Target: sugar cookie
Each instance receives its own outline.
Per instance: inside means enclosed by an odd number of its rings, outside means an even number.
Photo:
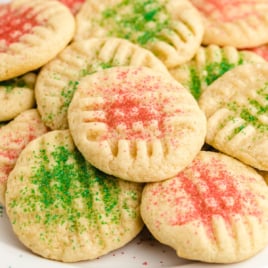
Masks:
[[[240,51],[234,47],[230,46],[220,47],[216,45],[211,45],[207,46],[201,46],[198,50],[193,59],[184,64],[178,66],[170,70],[170,72],[174,78],[184,86],[190,90],[194,97],[198,100],[203,91],[214,81],[226,72],[231,69],[238,65],[241,65],[247,63],[251,63],[264,62],[263,58],[255,53],[244,50]]]
[[[14,168],[9,176],[6,194],[6,210],[13,227],[15,233],[23,244],[37,254],[47,258],[67,262],[74,262],[84,260],[94,259],[123,246],[134,238],[141,230],[143,226],[139,211],[142,185],[121,180],[103,173],[92,167],[75,148],[69,130],[59,130],[50,132],[30,142],[20,155]]]
[[[75,143],[80,151],[89,162],[104,172],[127,180],[141,182],[162,180],[174,175],[189,164],[202,147],[206,131],[206,120],[204,115],[200,110],[195,100],[188,90],[172,78],[164,74],[145,67],[135,67],[115,67],[101,71],[81,79],[68,110],[68,117],[69,127]]]
[[[0,128],[0,204],[5,205],[4,196],[9,173],[13,168],[21,152],[28,143],[32,140],[40,136],[48,131],[44,124],[41,120],[40,116],[36,109],[29,109],[31,110],[24,111],[13,120],[1,127]]]
[[[199,100],[200,107],[206,114],[208,121],[207,133],[206,138],[206,142],[218,150],[234,157],[249,165],[261,170],[268,170],[268,115],[267,111],[268,107],[268,62],[255,64],[247,64],[236,67],[223,75],[215,81],[204,91]]]
[[[35,70],[45,64],[54,57],[66,46],[73,36],[75,28],[75,23],[74,18],[69,9],[58,1],[47,0],[45,1],[40,0],[28,1],[15,0],[10,3],[0,5],[0,81],[7,80],[21,75],[29,71]]]
[[[34,87],[36,79],[36,73],[31,72],[22,76],[0,82],[0,122],[11,120],[18,116],[22,112],[27,110],[33,108],[35,104]]]
[[[216,44],[222,46],[230,45],[239,48],[246,48],[258,46],[268,42],[268,37],[267,33],[268,21],[267,15],[268,11],[268,2],[264,0],[251,0],[247,1],[235,0],[189,0],[200,12],[203,16],[205,27],[204,37],[202,43],[206,45],[211,44]]]
[[[202,19],[199,13],[188,0],[157,0],[153,1],[149,0],[103,0],[101,3],[97,0],[85,1],[85,3],[76,17],[77,28],[75,36],[75,39],[86,39],[89,37],[118,37],[127,39],[144,47],[150,50],[164,62],[167,67],[172,67],[185,62],[192,58],[201,43],[203,36],[204,28]]]
[[[132,66],[144,66],[169,74],[164,64],[156,57],[150,51],[133,44],[127,40],[116,38],[89,38],[91,39],[73,42],[66,48],[54,59],[42,68],[39,74],[35,89],[37,107],[45,124],[52,129],[68,129],[67,114],[67,110],[73,95],[79,83],[80,78],[93,73],[99,70],[121,65]]]
[[[145,224],[151,232],[161,243],[166,244],[175,249],[179,257],[206,262],[219,263],[231,263],[245,260],[255,255],[267,246],[268,242],[268,188],[263,178],[253,169],[239,161],[220,153],[201,151],[190,165],[174,177],[162,182],[148,183],[145,187],[142,195],[141,214]]]

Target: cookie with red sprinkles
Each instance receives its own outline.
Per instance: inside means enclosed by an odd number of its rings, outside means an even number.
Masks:
[[[162,180],[174,175],[189,164],[202,147],[206,133],[206,119],[191,93],[171,77],[161,72],[145,67],[126,66],[128,67],[115,67],[103,70],[81,79],[74,94],[68,110],[68,121],[70,130],[77,147],[89,162],[104,172],[130,181],[145,182]]]
[[[257,54],[262,57],[267,61],[268,61],[268,44],[264,44],[264,45],[259,46],[251,48],[252,49],[248,49],[248,50]]]
[[[85,0],[58,0],[65,5],[70,9],[73,14],[75,14],[79,11],[83,4],[84,4]]]
[[[39,73],[35,88],[35,92],[37,107],[45,124],[54,130],[59,129],[68,129],[67,110],[81,78],[94,73],[100,70],[110,68],[116,66],[145,66],[169,75],[168,71],[164,64],[150,51],[128,41],[128,40],[117,38],[91,38],[87,40],[74,41],[46,65],[42,67]]]
[[[29,1],[21,0],[16,0],[10,3],[0,5],[0,81],[10,79],[40,67],[56,56],[69,42],[73,37],[75,26],[74,17],[68,8],[58,1],[46,0],[48,1],[36,0]]]
[[[77,262],[83,260],[95,259],[111,251],[122,247],[136,237],[143,227],[143,223],[140,216],[140,203],[143,184],[124,181],[101,172],[88,163],[74,145],[69,130],[50,131],[50,132],[36,139],[27,145],[20,155],[13,170],[9,176],[6,194],[6,210],[15,233],[24,245],[35,253],[46,258],[66,262]]]
[[[268,13],[268,2],[264,0],[249,0],[245,1],[237,0],[189,0],[199,11],[203,18],[205,25],[205,31],[202,43],[206,45],[211,44],[216,44],[222,46],[230,45],[239,48],[244,48],[260,46],[268,42],[267,30],[268,24],[267,11]]]
[[[31,110],[24,111],[13,120],[1,127],[0,128],[0,202],[3,206],[5,203],[5,196],[6,186],[9,174],[14,167],[19,156],[21,152],[29,142],[38,137],[46,133],[48,130],[42,121],[40,115],[36,109],[29,109]]]
[[[157,240],[175,249],[179,257],[211,263],[232,263],[245,260],[255,255],[268,245],[268,188],[262,176],[258,174],[256,170],[235,159],[221,153],[201,151],[189,166],[172,178],[162,182],[147,183],[142,194],[141,214],[145,224]]]

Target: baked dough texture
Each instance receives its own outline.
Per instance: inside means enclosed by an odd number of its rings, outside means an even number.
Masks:
[[[83,6],[76,16],[76,22],[77,26],[75,36],[75,40],[82,39],[87,39],[91,37],[118,37],[126,39],[150,50],[158,57],[162,60],[167,67],[173,67],[183,63],[192,58],[202,41],[204,30],[203,20],[200,14],[192,4],[187,0],[157,0],[153,1],[135,0],[105,0],[101,1],[95,0],[90,0],[85,2]]]
[[[141,231],[143,224],[140,215],[140,200],[143,185],[121,180],[103,173],[93,167],[86,161],[75,147],[70,134],[68,130],[59,130],[50,132],[30,142],[20,155],[14,168],[9,176],[6,195],[6,210],[14,231],[22,243],[35,253],[46,258],[66,262],[74,262],[97,258],[123,246],[129,242]]]
[[[29,1],[23,0],[16,0],[6,4],[0,5],[0,18],[1,22],[0,33],[0,81],[11,79],[30,71],[35,70],[42,66],[57,55],[72,39],[75,31],[75,23],[74,18],[69,9],[58,1],[48,0],[44,1],[40,0]]]
[[[206,133],[206,118],[191,93],[174,79],[160,72],[144,67],[115,67],[100,71],[92,75],[82,78],[74,95],[68,110],[68,117],[69,127],[75,143],[79,150],[90,163],[106,173],[131,181],[144,182],[162,180],[174,175],[189,164],[202,147]]]
[[[211,263],[231,263],[243,261],[255,255],[268,245],[268,188],[263,178],[252,168],[235,159],[221,153],[201,151],[189,166],[172,178],[161,182],[148,183],[145,187],[142,195],[141,214],[145,224],[157,240],[175,249],[179,257]]]

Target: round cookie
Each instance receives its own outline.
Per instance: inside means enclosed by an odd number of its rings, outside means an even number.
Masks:
[[[103,0],[101,3],[97,0],[86,1],[76,17],[77,28],[75,36],[75,40],[82,39],[86,39],[90,37],[117,37],[126,39],[150,50],[165,63],[166,67],[173,67],[179,64],[183,63],[192,58],[202,41],[204,29],[202,19],[199,13],[188,0],[157,0],[153,1],[149,0]]]
[[[220,153],[201,151],[189,166],[172,178],[161,182],[150,183],[146,185],[142,194],[141,214],[145,224],[156,239],[162,243],[168,245],[176,250],[178,257],[205,262],[218,263],[231,263],[245,260],[255,255],[267,246],[268,242],[268,188],[263,178],[253,169],[239,161]]]
[[[134,44],[126,40],[117,38],[89,38],[91,39],[73,42],[61,52],[58,56],[43,67],[39,74],[35,88],[35,92],[37,107],[45,124],[54,130],[59,129],[68,129],[67,111],[73,95],[79,83],[80,78],[93,73],[99,70],[121,65],[132,66],[145,66],[162,72],[169,75],[167,69],[163,63],[149,51]]]
[[[23,244],[37,254],[47,258],[67,262],[74,262],[84,260],[94,259],[123,246],[135,237],[141,230],[143,226],[139,211],[142,185],[121,180],[103,173],[93,167],[86,161],[75,147],[70,134],[68,130],[59,130],[50,132],[28,144],[19,157],[15,166],[9,177],[6,195],[6,210],[13,227],[15,233]]]
[[[202,43],[206,45],[213,44],[224,46],[230,45],[239,48],[246,48],[258,46],[268,42],[267,30],[268,24],[267,14],[268,10],[268,2],[261,0],[253,0],[249,1],[233,0],[226,1],[220,0],[189,0],[199,11],[202,14],[205,26],[205,30]]]
[[[21,152],[29,142],[47,132],[48,131],[44,124],[41,120],[39,113],[36,109],[29,109],[31,110],[24,111],[13,120],[3,126],[0,127],[0,204],[5,205],[5,198],[4,198],[8,176],[10,172],[13,168]]]
[[[218,150],[234,157],[249,165],[261,170],[268,170],[268,115],[267,111],[268,103],[268,63],[248,64],[238,66],[226,73],[215,81],[204,91],[199,100],[200,107],[207,116],[208,124],[207,129],[206,142]]]
[[[106,173],[131,181],[144,182],[162,180],[174,175],[189,164],[202,147],[206,131],[206,118],[199,108],[197,103],[189,91],[183,87],[175,80],[169,76],[145,67],[135,67],[115,67],[100,71],[92,75],[82,78],[74,95],[68,110],[68,117],[69,127],[76,145],[83,155],[90,163]]]
[[[0,5],[0,81],[7,80],[21,75],[29,71],[34,70],[40,67],[56,56],[68,43],[72,38],[74,34],[75,26],[74,18],[69,9],[58,1],[46,0],[47,1],[37,0],[32,1],[16,0],[11,3]]]
[[[36,74],[32,72],[26,74],[22,76],[0,82],[0,122],[12,120],[22,112],[27,110],[33,108],[35,104],[34,87],[36,79]]]
[[[226,72],[232,69],[236,66],[248,63],[253,63],[264,62],[263,58],[255,53],[246,50],[240,51],[234,47],[230,46],[220,47],[216,45],[210,45],[208,46],[201,46],[198,50],[194,57],[189,61],[176,67],[169,70],[172,76],[185,87],[188,88],[195,98],[198,100],[203,91],[214,81],[221,76]]]

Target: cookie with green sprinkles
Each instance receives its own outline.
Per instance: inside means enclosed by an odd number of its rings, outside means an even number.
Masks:
[[[100,71],[96,73],[81,79],[68,110],[68,117],[69,127],[76,145],[87,160],[92,164],[104,172],[130,181],[143,182],[163,180],[174,175],[190,163],[203,146],[206,133],[206,119],[204,114],[200,109],[196,101],[188,90],[171,77],[146,67],[120,66]]]
[[[45,124],[54,130],[59,129],[68,129],[67,111],[73,95],[79,83],[79,79],[83,77],[94,73],[100,70],[122,65],[127,66],[145,66],[169,75],[166,67],[152,52],[132,43],[128,40],[116,38],[89,38],[91,39],[73,42],[67,47],[55,58],[43,67],[39,74],[35,88],[35,92],[37,107]]]
[[[34,107],[35,103],[34,88],[37,74],[31,72],[24,75],[9,80],[1,81],[0,84],[0,122],[8,121],[13,119],[17,116],[22,112]]]
[[[255,53],[244,50],[239,50],[234,47],[230,46],[220,47],[216,45],[210,45],[208,46],[201,46],[195,55],[191,60],[184,64],[178,66],[169,70],[171,74],[177,81],[181,83],[187,88],[188,88],[195,98],[198,100],[203,91],[214,81],[221,76],[226,72],[232,69],[236,66],[248,63],[252,63],[265,62],[263,58]]]
[[[215,81],[204,91],[199,100],[200,107],[206,114],[208,121],[208,125],[206,138],[206,142],[218,150],[234,157],[249,165],[258,169],[268,171],[268,64],[266,63],[248,64],[238,66],[226,73]]]
[[[14,231],[22,243],[33,252],[45,258],[66,262],[73,262],[94,259],[123,246],[134,238],[144,226],[139,213],[141,194],[144,185],[124,181],[101,172],[90,165],[76,148],[71,137],[69,130],[54,130],[29,143],[20,155],[14,168],[9,176],[6,195],[6,210]]]
[[[90,0],[85,2],[83,6],[76,16],[76,21],[77,27],[74,39],[86,39],[90,37],[101,37],[112,36],[126,39],[150,50],[165,63],[166,67],[172,67],[185,62],[193,57],[202,40],[204,31],[203,21],[200,14],[188,0],[115,0],[105,0],[100,3],[98,0]]]
[[[29,142],[38,137],[46,133],[48,130],[42,121],[40,115],[36,109],[29,109],[31,110],[24,111],[13,120],[9,122],[0,128],[0,202],[3,206],[5,203],[5,197],[6,186],[9,174],[15,165],[18,158],[21,152]]]
[[[70,42],[73,37],[75,29],[75,22],[74,17],[69,9],[63,4],[58,1],[46,0],[47,1],[39,0],[30,1],[28,0],[14,0],[9,3],[0,5],[0,81],[8,80],[37,69],[53,58]]]

